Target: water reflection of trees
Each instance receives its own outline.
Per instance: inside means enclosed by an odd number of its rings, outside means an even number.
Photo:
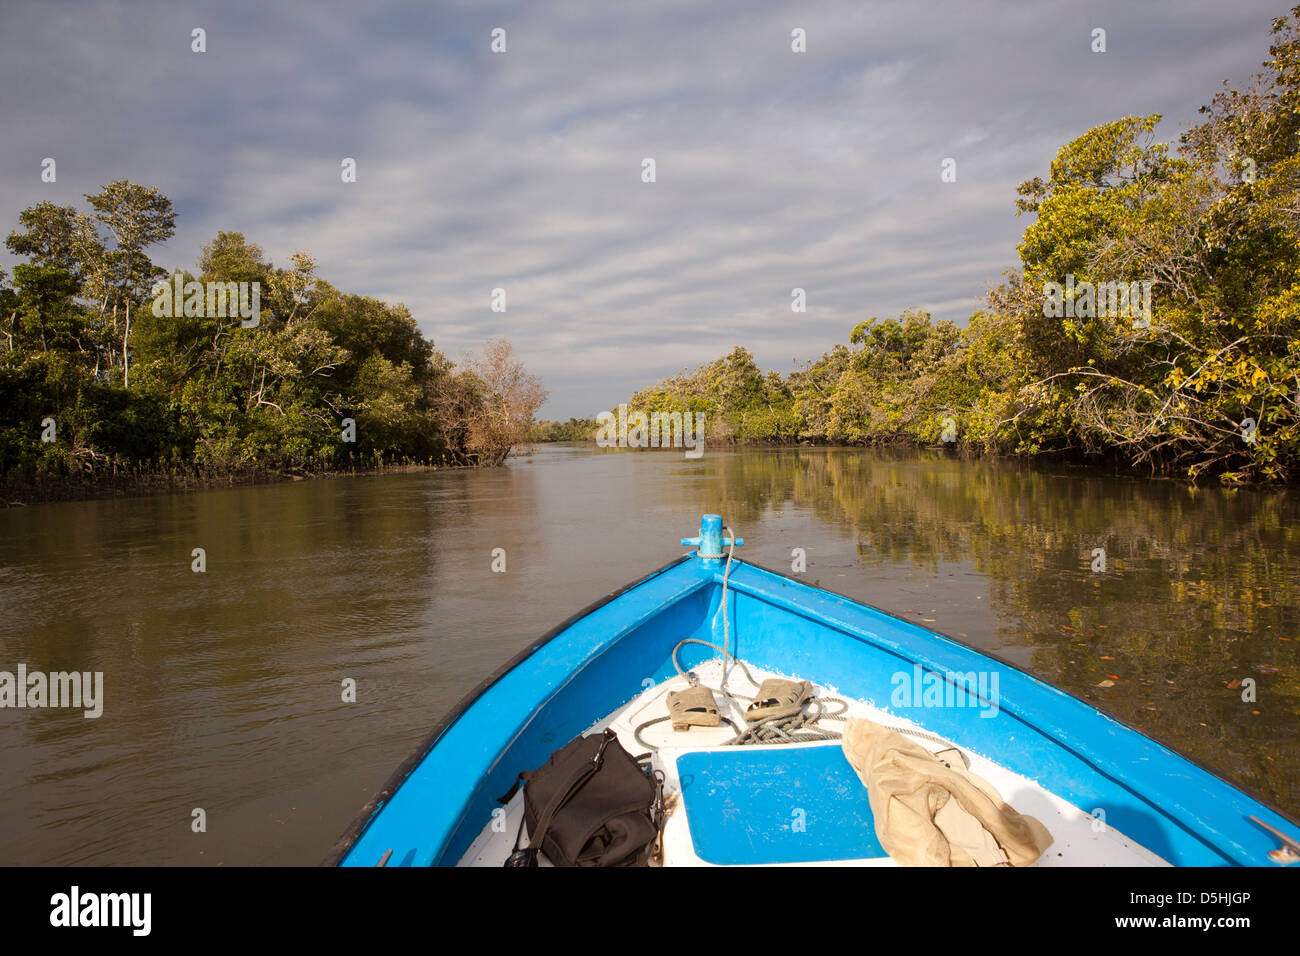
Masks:
[[[789,502],[811,510],[819,521],[856,536],[859,559],[867,565],[901,565],[939,574],[940,565],[958,562],[987,577],[1001,643],[1026,647],[1036,674],[1105,708],[1293,811],[1300,811],[1300,609],[1294,596],[1300,581],[1300,541],[1295,506],[1283,491],[1198,489],[1174,482],[1121,478],[1099,471],[1043,468],[1014,461],[964,461],[948,455],[870,450],[799,448],[712,457],[727,515],[751,527],[766,513]],[[1248,678],[1256,681],[1258,701],[1242,702],[1242,688],[1227,685]],[[1092,571],[1093,548],[1106,549],[1106,572]]]

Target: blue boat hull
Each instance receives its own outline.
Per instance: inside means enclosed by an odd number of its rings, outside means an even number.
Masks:
[[[1089,814],[1103,811],[1105,823],[1176,866],[1265,865],[1279,841],[1248,818],[1254,816],[1297,840],[1300,827],[1267,805],[1118,720],[1006,663],[873,608],[737,559],[732,565],[727,593],[731,646],[737,657],[764,669],[809,678],[844,695],[889,709],[1033,781]],[[481,831],[519,771],[541,765],[552,752],[654,684],[675,676],[670,653],[684,637],[722,643],[723,562],[693,555],[682,558],[580,613],[532,645],[464,700],[393,777],[337,844],[327,864],[374,866],[391,851],[387,866],[455,865]],[[678,654],[684,668],[713,656],[696,643]],[[922,700],[921,685],[937,692]]]

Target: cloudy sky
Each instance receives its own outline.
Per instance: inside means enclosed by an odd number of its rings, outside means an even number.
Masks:
[[[406,303],[438,347],[460,359],[490,336],[506,336],[552,392],[542,417],[590,416],[660,378],[746,345],[764,367],[785,371],[846,339],[855,322],[916,306],[963,324],[986,289],[1016,262],[1015,186],[1045,170],[1058,147],[1093,125],[1131,114],[1163,113],[1162,137],[1173,140],[1226,78],[1245,83],[1266,54],[1270,23],[1287,5],[1253,0],[998,2],[729,2],[377,3],[2,2],[0,15],[0,233],[12,231],[21,209],[43,200],[86,207],[82,195],[120,177],[160,188],[179,212],[177,234],[152,255],[163,266],[193,268],[201,244],[221,230],[240,230],[279,266],[298,248],[312,253],[323,276],[342,289]],[[44,157],[57,161],[57,183],[40,182]],[[345,156],[357,160],[357,182],[340,181]],[[790,311],[794,287],[806,289],[807,312]],[[206,53],[191,52],[192,29],[206,30]],[[492,289],[505,288],[507,312],[491,311]],[[956,159],[956,183],[941,182],[941,163]],[[642,183],[642,160],[654,158],[657,182]],[[505,29],[506,53],[491,52],[493,29]],[[1106,53],[1090,51],[1095,28],[1106,30]],[[806,54],[790,50],[795,28],[806,31]]]

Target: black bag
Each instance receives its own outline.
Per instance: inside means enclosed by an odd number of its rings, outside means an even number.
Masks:
[[[557,751],[536,771],[520,773],[515,787],[498,802],[507,803],[518,789],[520,779],[524,782],[525,823],[529,836],[529,847],[518,848],[524,825],[516,839],[514,852],[506,863],[507,867],[535,867],[539,848],[555,866],[580,866],[601,867],[646,865],[662,824],[662,783],[650,777],[619,743],[616,734],[608,729],[602,733],[576,739]]]

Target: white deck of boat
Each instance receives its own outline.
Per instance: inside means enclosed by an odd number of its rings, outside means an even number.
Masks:
[[[953,741],[970,759],[970,771],[990,783],[1011,807],[1042,822],[1056,840],[1035,866],[1167,866],[1167,862],[1109,826],[1094,828],[1094,817],[1033,782],[969,750],[959,741]],[[712,866],[695,854],[676,775],[676,758],[686,752],[715,750],[736,732],[730,727],[696,728],[683,732],[672,731],[670,722],[662,722],[642,732],[645,740],[658,748],[652,766],[665,772],[665,798],[671,808],[664,829],[664,866]],[[666,716],[666,693],[688,686],[684,677],[677,677],[646,689],[640,696],[586,730],[586,734],[612,727],[626,751],[635,755],[646,751],[634,738],[634,728],[652,718]],[[523,811],[522,791],[516,794],[496,821],[489,821],[458,863],[462,866],[501,866],[511,852]],[[816,685],[816,694],[847,700],[850,716],[861,717],[892,727],[925,728],[908,720]],[[715,660],[694,669],[702,684],[717,689],[721,678],[721,663]],[[879,858],[776,865],[894,866],[888,856]],[[733,665],[727,688],[738,697],[754,693],[741,672]],[[749,666],[755,680],[785,676]],[[946,747],[924,739],[908,738],[935,752]],[[772,749],[808,746],[840,746],[837,741],[823,744],[780,745]],[[739,728],[745,726],[741,713],[727,713]],[[829,720],[823,726],[835,730],[843,725]],[[716,694],[724,709],[727,702]]]

